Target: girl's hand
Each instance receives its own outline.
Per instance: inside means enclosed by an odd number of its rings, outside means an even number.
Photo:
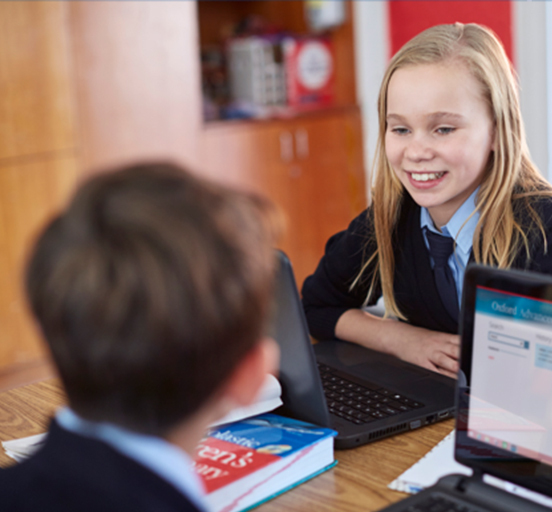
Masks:
[[[435,331],[430,331],[425,329],[413,328],[409,335],[402,338],[401,343],[397,344],[397,351],[396,356],[404,360],[443,374],[456,379],[459,368],[458,358],[459,360],[460,340],[459,336]],[[413,327],[406,324],[406,327]]]
[[[403,360],[443,374],[456,379],[459,366],[460,339],[458,335],[443,333],[417,327],[391,319],[384,319],[370,314],[364,311],[353,309],[344,313],[337,322],[335,333],[338,338],[357,343],[372,349],[391,354]]]

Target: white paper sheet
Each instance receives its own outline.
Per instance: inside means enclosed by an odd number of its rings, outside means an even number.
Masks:
[[[413,494],[436,483],[439,478],[448,474],[455,473],[471,476],[473,470],[455,461],[454,456],[454,431],[447,436],[421,459],[387,486],[391,489]]]

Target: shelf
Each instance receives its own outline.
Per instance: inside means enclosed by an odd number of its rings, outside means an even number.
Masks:
[[[255,127],[275,124],[273,125],[284,124],[293,121],[302,120],[321,119],[333,116],[338,116],[343,114],[359,112],[359,106],[352,104],[350,105],[344,105],[319,108],[302,112],[297,112],[285,117],[275,117],[260,119],[226,120],[204,121],[203,126],[203,130],[207,132],[216,130]]]
[[[330,40],[332,46],[334,71],[334,98],[331,107],[322,107],[323,110],[354,106],[357,102],[355,85],[354,44],[352,16],[352,2],[345,1],[346,16],[343,24],[323,34],[316,34],[309,30],[305,17],[305,2],[301,0],[280,1],[276,0],[252,1],[198,1],[197,6],[200,50],[203,54],[203,62],[204,72],[201,86],[213,99],[212,107],[215,112],[229,95],[228,72],[225,63],[226,45],[236,32],[238,26],[248,17],[254,16],[258,20],[259,32],[271,34],[283,33],[300,36],[311,36],[322,35]],[[205,119],[205,126],[217,123],[263,122],[266,120],[250,119]],[[291,114],[290,119],[313,113]]]

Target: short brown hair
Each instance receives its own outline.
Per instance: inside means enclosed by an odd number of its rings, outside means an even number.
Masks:
[[[175,165],[162,163],[134,166],[98,175],[80,187],[67,209],[53,220],[39,237],[28,265],[26,285],[31,306],[50,348],[73,410],[85,418],[96,421],[108,421],[136,431],[161,435],[197,410],[223,384],[237,364],[262,336],[274,265],[272,219],[269,205],[258,197],[203,181]]]

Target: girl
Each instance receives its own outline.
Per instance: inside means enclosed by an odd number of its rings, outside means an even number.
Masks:
[[[311,333],[317,339],[339,338],[392,354],[403,359],[450,376],[455,376],[458,369],[458,307],[465,268],[470,261],[506,268],[510,267],[552,273],[552,259],[547,251],[552,238],[552,188],[540,175],[530,158],[526,144],[515,79],[503,47],[491,31],[478,24],[434,26],[409,41],[391,60],[382,82],[378,106],[380,127],[375,169],[376,173],[372,205],[351,223],[347,230],[335,235],[328,241],[325,254],[314,274],[305,281],[302,292],[304,305]],[[373,305],[383,295],[387,316],[379,318],[363,310],[362,306]]]

